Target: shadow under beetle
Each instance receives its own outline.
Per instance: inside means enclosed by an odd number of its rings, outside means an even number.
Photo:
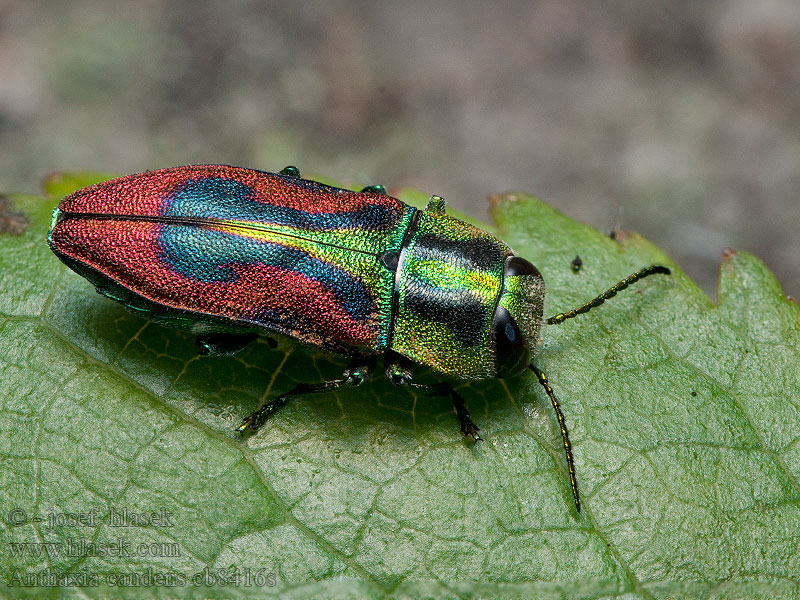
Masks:
[[[302,179],[297,168],[287,167],[277,174],[223,165],[203,165],[164,169],[103,182],[65,196],[53,214],[48,240],[51,249],[66,265],[89,280],[100,293],[159,323],[191,330],[203,355],[237,352],[260,334],[274,333],[353,358],[341,379],[314,384],[302,384],[270,401],[244,419],[237,431],[256,430],[273,411],[293,397],[361,384],[374,371],[377,355],[385,355],[386,375],[392,383],[429,396],[450,396],[464,436],[482,440],[462,398],[448,382],[428,385],[415,382],[410,369],[415,362],[457,379],[507,378],[531,369],[552,402],[560,428],[576,510],[581,511],[568,432],[561,409],[545,374],[529,361],[538,348],[543,320],[544,281],[537,268],[491,234],[445,214],[443,198],[432,196],[425,210],[418,210],[388,195],[384,186],[368,186],[357,193]],[[554,325],[592,309],[644,276],[671,271],[655,264],[634,273],[585,305],[545,320]]]

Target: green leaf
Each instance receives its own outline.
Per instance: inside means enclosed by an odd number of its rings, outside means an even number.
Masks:
[[[458,385],[486,441],[473,448],[462,440],[448,399],[416,397],[378,377],[358,389],[298,399],[278,411],[258,433],[242,442],[232,429],[267,397],[299,382],[337,378],[347,363],[284,343],[275,350],[258,341],[234,357],[198,357],[190,335],[146,322],[103,297],[50,254],[45,238],[55,197],[16,196],[12,207],[29,220],[22,234],[0,234],[0,522],[4,539],[0,560],[7,595],[33,597],[143,597],[149,584],[167,585],[171,597],[349,597],[666,598],[799,597],[800,493],[800,312],[761,262],[745,252],[727,254],[721,265],[718,303],[715,307],[659,250],[635,234],[619,232],[614,241],[522,193],[495,197],[492,211],[502,238],[539,267],[548,285],[544,311],[549,315],[577,306],[635,270],[652,263],[668,264],[674,275],[649,277],[586,315],[546,328],[536,364],[549,375],[569,428],[584,511],[574,512],[557,424],[550,403],[532,376]],[[242,579],[226,586],[194,587],[194,574]],[[71,175],[48,189],[58,195],[95,179]],[[584,260],[579,274],[569,266],[576,253]],[[71,581],[68,589],[53,588],[57,575]]]

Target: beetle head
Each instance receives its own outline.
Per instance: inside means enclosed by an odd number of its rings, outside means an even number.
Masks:
[[[538,346],[543,313],[544,283],[542,276],[536,267],[526,260],[516,256],[510,256],[505,260],[504,267],[503,287],[493,318],[492,331],[497,373],[498,377],[512,376],[520,373],[528,367],[531,355]]]

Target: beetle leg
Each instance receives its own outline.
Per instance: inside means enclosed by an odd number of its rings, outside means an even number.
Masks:
[[[298,168],[290,165],[286,167],[279,172],[282,175],[295,178],[300,178],[301,176],[300,172]]]
[[[378,194],[386,196],[388,193],[386,187],[382,185],[370,185],[361,189],[361,193],[371,193]]]
[[[249,344],[257,339],[258,334],[239,334],[217,333],[209,333],[196,336],[195,342],[198,347],[199,353],[204,356],[223,356],[233,354],[241,350]],[[274,344],[274,340],[268,339]]]
[[[345,386],[350,387],[358,386],[368,378],[375,366],[375,359],[360,357],[353,360],[348,368],[343,374],[341,379],[327,381],[316,384],[301,383],[288,392],[269,401],[256,411],[244,418],[241,424],[236,431],[241,434],[248,430],[256,431],[275,410],[282,406],[295,396],[322,393],[338,389]]]
[[[408,387],[426,396],[450,396],[460,424],[461,431],[465,437],[471,437],[475,442],[482,441],[477,425],[472,421],[463,399],[456,391],[451,384],[444,382],[433,384],[422,384],[414,382],[410,370],[398,363],[392,363],[387,366],[386,373],[389,380],[395,385]]]
[[[425,211],[430,213],[443,215],[446,211],[446,203],[445,199],[441,197],[436,195],[431,195],[425,209]]]

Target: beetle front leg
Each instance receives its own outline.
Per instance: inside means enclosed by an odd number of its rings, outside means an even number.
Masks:
[[[450,396],[460,423],[461,431],[464,436],[472,438],[475,442],[482,441],[477,425],[472,421],[463,399],[449,383],[443,382],[435,384],[421,384],[413,381],[413,376],[409,369],[397,362],[393,362],[386,367],[387,378],[395,385],[408,387],[426,396]]]
[[[268,402],[251,414],[244,418],[240,426],[235,430],[239,433],[243,433],[248,430],[254,431],[258,429],[274,411],[284,405],[295,396],[323,393],[343,387],[357,387],[368,378],[374,369],[376,359],[360,357],[353,360],[343,374],[341,379],[327,381],[316,384],[301,383],[288,392]]]

